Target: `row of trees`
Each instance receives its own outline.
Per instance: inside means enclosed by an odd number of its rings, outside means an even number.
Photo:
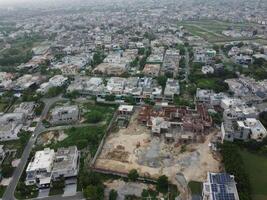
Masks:
[[[156,188],[158,192],[165,194],[168,192],[169,183],[168,178],[167,176],[163,175],[164,176],[160,176],[157,181]],[[131,181],[136,181],[139,177],[139,175],[136,169],[132,169],[132,171],[131,169],[128,175],[128,179]]]
[[[93,68],[102,63],[105,58],[105,56],[104,52],[100,51],[96,51],[98,52],[95,52],[93,56],[93,60],[91,64]]]
[[[83,191],[85,198],[89,200],[102,200],[104,197],[104,190],[103,179],[102,175],[99,174],[91,171],[87,172],[89,171],[84,170],[79,177],[83,188],[85,188]],[[159,177],[157,181],[156,188],[157,191],[153,192],[158,194],[159,192],[165,194],[168,192],[169,186],[169,182],[167,177],[163,175]],[[135,180],[136,182],[139,177],[139,175],[136,169],[132,169],[129,173],[128,176],[128,180],[134,182]],[[118,195],[117,191],[115,190],[111,190],[109,194],[109,200],[116,200]],[[152,193],[152,191],[143,191],[142,197],[143,195],[144,197],[148,194]]]

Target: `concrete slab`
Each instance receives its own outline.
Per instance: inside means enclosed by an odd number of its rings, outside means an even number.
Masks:
[[[63,197],[68,196],[72,196],[76,195],[77,188],[77,184],[69,184],[65,186],[64,190],[64,194],[62,195]]]
[[[49,196],[49,193],[50,189],[48,188],[44,188],[46,189],[39,189],[38,198],[44,198]]]

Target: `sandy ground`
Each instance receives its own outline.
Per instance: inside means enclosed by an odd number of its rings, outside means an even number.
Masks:
[[[141,175],[156,178],[161,175],[166,175],[173,183],[177,183],[176,176],[177,173],[182,173],[188,183],[190,180],[198,181],[202,181],[206,180],[207,173],[208,171],[215,172],[219,172],[221,168],[220,159],[215,159],[210,150],[208,145],[215,132],[208,135],[204,143],[198,144],[191,144],[186,146],[186,151],[183,153],[180,152],[180,147],[173,144],[166,144],[163,139],[155,137],[152,138],[150,134],[150,130],[145,127],[138,124],[136,119],[137,115],[137,111],[132,117],[131,121],[126,129],[121,129],[116,133],[110,134],[104,146],[101,154],[97,160],[95,167],[110,170],[127,173],[132,169],[137,169]]]
[[[3,178],[0,185],[4,186],[8,186],[10,183],[12,179],[11,177],[9,178]]]
[[[61,131],[49,131],[40,135],[37,140],[37,144],[40,144],[45,145],[49,144],[54,141],[63,141],[66,137],[67,139],[67,135],[64,132],[64,130],[59,130]]]

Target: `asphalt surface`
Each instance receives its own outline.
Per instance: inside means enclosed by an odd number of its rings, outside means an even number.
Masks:
[[[83,200],[84,198],[82,192],[77,192],[75,196],[67,196],[63,197],[62,195],[56,195],[48,197],[40,198],[36,198],[31,200]]]
[[[48,99],[42,99],[45,104],[45,106],[40,117],[40,121],[37,124],[36,128],[33,133],[35,137],[31,137],[25,148],[23,153],[19,164],[15,170],[12,177],[10,184],[8,185],[2,198],[4,200],[13,200],[17,199],[14,196],[15,190],[21,176],[29,158],[30,153],[39,134],[46,130],[42,124],[42,121],[46,116],[48,113],[51,106],[58,101],[60,101],[64,99],[60,96]],[[60,198],[56,197],[51,199],[52,200],[61,199],[62,197]],[[72,198],[65,198],[64,196],[64,199],[70,199]],[[48,198],[43,198],[48,200],[50,199]],[[78,198],[76,199],[82,199],[80,198],[76,197]],[[74,199],[75,200],[74,196],[72,199]]]

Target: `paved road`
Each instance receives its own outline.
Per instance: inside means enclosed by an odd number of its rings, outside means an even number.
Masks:
[[[42,124],[42,120],[47,114],[51,106],[58,101],[62,100],[63,99],[61,96],[57,96],[59,97],[56,97],[48,99],[43,99],[43,101],[45,104],[45,106],[43,110],[41,115],[40,120],[37,124],[35,131],[32,133],[36,136],[35,137],[31,137],[25,148],[23,153],[19,164],[15,170],[13,174],[12,179],[5,192],[2,199],[5,200],[15,200],[14,194],[15,190],[16,187],[19,181],[20,177],[21,176],[26,165],[31,151],[38,135],[45,130],[45,129]]]
[[[64,197],[61,195],[56,195],[48,197],[42,198],[36,198],[31,200],[83,200],[84,198],[82,192],[77,192],[75,196],[64,196]]]

